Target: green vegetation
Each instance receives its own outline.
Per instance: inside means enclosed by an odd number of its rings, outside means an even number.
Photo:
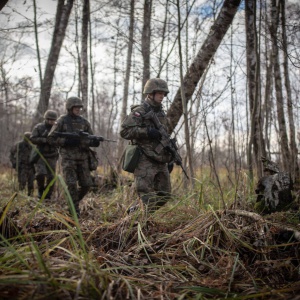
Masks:
[[[299,293],[299,225],[298,212],[292,210],[263,217],[252,212],[255,199],[253,189],[245,173],[240,174],[237,186],[233,186],[226,176],[221,177],[222,194],[209,176],[200,173],[192,191],[185,188],[177,169],[172,175],[175,199],[151,216],[145,216],[142,211],[127,217],[126,210],[137,198],[131,186],[123,185],[110,191],[92,192],[81,202],[81,218],[78,220],[74,211],[73,216],[69,215],[69,203],[64,184],[59,176],[56,182],[57,189],[55,198],[47,202],[15,191],[11,171],[2,168],[0,184],[0,227],[1,231],[0,264],[0,299],[288,299]],[[224,211],[223,199],[227,207]]]

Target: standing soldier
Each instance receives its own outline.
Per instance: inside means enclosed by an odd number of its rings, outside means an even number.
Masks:
[[[23,140],[17,143],[11,148],[10,153],[10,160],[14,169],[16,169],[18,177],[19,190],[25,190],[27,184],[27,190],[28,196],[32,196],[34,189],[34,169],[33,165],[29,162],[31,151],[32,151],[32,147],[29,142],[30,137],[32,132],[25,132],[23,136]]]
[[[122,128],[120,133],[121,137],[131,141],[131,144],[139,146],[142,152],[137,166],[134,172],[136,190],[144,205],[146,211],[152,213],[166,203],[171,197],[171,190],[170,177],[168,169],[168,164],[172,159],[171,154],[164,148],[158,150],[162,136],[160,132],[151,119],[144,116],[151,111],[157,116],[164,129],[167,130],[168,121],[162,107],[162,102],[164,98],[169,92],[167,84],[164,80],[157,78],[147,80],[143,93],[147,95],[145,101],[139,105],[135,105],[131,107],[131,112],[126,118],[122,124]],[[128,212],[135,210],[136,206],[130,208]]]
[[[78,134],[81,132],[92,135],[93,133],[90,123],[84,118],[79,115],[83,106],[82,100],[77,97],[69,97],[66,102],[66,108],[68,113],[59,117],[57,121],[53,126],[48,136],[48,142],[52,145],[58,146],[62,161],[63,176],[68,188],[70,194],[78,217],[80,214],[79,203],[87,193],[93,184],[89,164],[90,147],[99,147],[100,142],[96,140],[91,140],[87,138],[78,139],[71,136]],[[63,137],[60,133],[71,135],[68,137]],[[78,182],[79,188],[77,185]]]
[[[47,142],[47,138],[50,131],[52,127],[57,119],[57,113],[52,110],[47,110],[44,115],[44,122],[40,123],[35,126],[33,130],[30,138],[33,144],[36,144],[40,155],[37,152],[37,160],[35,163],[35,177],[37,181],[38,189],[38,197],[41,198],[46,188],[54,178],[56,170],[56,165],[58,158],[58,150],[56,146],[51,145]],[[48,193],[45,195],[45,199],[50,199],[53,191],[54,183],[49,189]]]

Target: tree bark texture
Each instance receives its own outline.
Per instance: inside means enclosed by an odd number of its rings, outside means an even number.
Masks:
[[[212,26],[208,35],[197,55],[188,69],[184,77],[183,82],[187,104],[191,98],[197,86],[200,79],[209,63],[209,62],[216,52],[232,21],[235,15],[240,4],[241,0],[225,0],[222,8],[216,20]],[[170,126],[168,127],[169,132],[172,132],[178,123],[183,111],[181,95],[181,88],[179,88],[176,94],[172,104],[169,109],[167,113],[167,118],[168,116]]]
[[[83,105],[83,111],[82,115],[86,118],[88,117],[88,43],[89,27],[88,29],[89,23],[89,19],[90,9],[89,0],[83,0],[82,21],[82,26],[81,47],[81,89]]]
[[[68,0],[65,5],[65,0],[58,0],[56,15],[55,25],[50,52],[48,58],[45,71],[43,80],[43,84],[41,88],[41,91],[36,113],[33,120],[33,125],[41,121],[44,113],[48,108],[51,91],[54,75],[59,56],[60,51],[64,38],[74,0]]]
[[[272,0],[271,15],[272,18],[270,31],[272,40],[272,44],[273,50],[272,49],[273,65],[274,75],[276,95],[277,113],[280,141],[281,152],[283,167],[284,171],[289,171],[290,163],[290,155],[286,125],[285,117],[284,112],[284,101],[283,96],[281,75],[280,68],[279,54],[278,43],[277,45],[278,40],[277,31],[278,31],[279,15],[279,8],[276,4],[277,0]]]
[[[297,155],[298,154],[298,150],[296,142],[296,134],[294,118],[292,94],[290,81],[289,74],[288,57],[287,53],[288,49],[286,33],[286,29],[285,6],[285,0],[280,0],[280,4],[282,33],[283,60],[284,77],[284,81],[286,90],[287,100],[287,107],[289,123],[290,148],[290,167],[289,171],[295,184],[295,186],[299,187],[300,179],[300,174]]]
[[[131,69],[132,56],[133,48],[134,26],[134,16],[135,0],[131,0],[130,3],[130,14],[129,35],[128,46],[127,55],[126,70],[125,75],[125,79],[123,93],[123,97],[121,115],[121,124],[125,118],[127,114],[128,101],[129,85]],[[118,148],[118,158],[122,157],[125,142],[124,139],[119,139]],[[118,171],[121,171],[121,163],[118,163]]]
[[[143,92],[143,88],[146,82],[150,77],[150,62],[151,40],[151,22],[152,0],[145,0],[144,5],[144,21],[142,35],[142,46],[143,68],[142,89]],[[143,96],[141,100],[143,101]]]
[[[252,170],[252,145],[254,152],[254,157],[258,178],[262,177],[262,165],[260,160],[261,156],[265,156],[264,144],[262,135],[261,112],[261,99],[259,94],[260,84],[260,74],[258,50],[258,46],[256,24],[256,0],[245,0],[245,13],[246,35],[247,70],[248,95],[249,99],[250,115],[250,133],[248,151],[248,162],[249,170]]]

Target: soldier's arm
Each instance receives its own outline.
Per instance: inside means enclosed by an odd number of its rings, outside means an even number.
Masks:
[[[40,134],[38,126],[35,126],[30,137],[31,142],[34,144],[38,145],[42,145],[46,143],[47,143],[47,134]]]
[[[143,121],[142,115],[143,113],[139,111],[133,111],[127,116],[122,124],[120,134],[121,137],[128,140],[137,139],[143,139],[148,138],[147,129],[147,128]]]

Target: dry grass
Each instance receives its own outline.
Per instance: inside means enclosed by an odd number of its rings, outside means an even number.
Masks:
[[[7,299],[265,299],[293,299],[300,292],[299,275],[299,244],[298,233],[300,229],[297,212],[290,212],[274,214],[264,218],[250,211],[253,197],[246,181],[240,181],[238,187],[224,191],[225,199],[229,206],[224,210],[219,195],[210,179],[203,177],[190,192],[181,195],[179,187],[175,199],[149,218],[140,211],[130,216],[126,216],[126,208],[137,199],[131,188],[123,186],[105,194],[91,193],[84,200],[81,206],[82,216],[79,220],[69,215],[67,201],[60,190],[52,202],[39,201],[35,198],[28,198],[23,193],[14,194],[7,173],[2,172],[0,205],[2,214],[0,221],[1,229],[0,270],[0,299]],[[184,185],[180,181],[176,186]]]

